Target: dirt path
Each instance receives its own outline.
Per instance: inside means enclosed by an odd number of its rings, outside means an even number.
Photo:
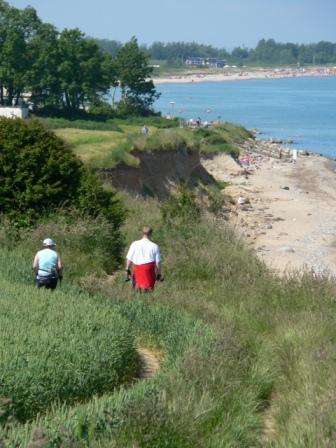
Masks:
[[[300,156],[296,164],[268,157],[263,157],[254,173],[246,179],[238,165],[232,166],[233,161],[226,156],[219,156],[204,166],[218,179],[230,181],[230,186],[225,190],[237,201],[240,196],[248,202],[242,206],[237,206],[231,215],[231,222],[241,234],[256,250],[259,256],[272,268],[281,273],[288,271],[307,269],[318,273],[327,272],[336,276],[336,174],[330,161],[321,156]]]
[[[148,349],[144,348],[138,348],[137,352],[138,352],[140,358],[141,364],[141,369],[139,375],[139,379],[149,379],[153,378],[159,369],[160,367],[160,363],[158,358],[156,354],[152,351]]]
[[[262,434],[262,441],[264,445],[270,443],[276,439],[277,432],[276,429],[275,413],[274,404],[276,400],[276,396],[274,392],[270,398],[268,408],[263,411],[262,418],[263,431]]]

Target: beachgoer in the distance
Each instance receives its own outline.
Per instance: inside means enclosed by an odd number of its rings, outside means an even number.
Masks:
[[[128,279],[132,279],[135,290],[142,292],[148,292],[153,291],[156,281],[162,281],[161,268],[161,258],[159,246],[152,241],[151,239],[153,231],[149,226],[144,226],[142,233],[142,239],[133,242],[130,247],[126,257],[126,274]]]
[[[293,149],[292,152],[292,159],[293,163],[296,163],[297,161],[298,153],[297,149]]]
[[[63,267],[62,262],[59,255],[55,250],[56,244],[52,239],[46,238],[43,242],[43,249],[37,252],[34,259],[33,264],[33,269],[36,275],[36,286],[39,288],[44,287],[47,289],[55,290],[57,286],[58,280],[62,278],[62,271]]]
[[[141,133],[146,136],[149,134],[149,130],[147,126],[145,125],[144,125],[141,130]]]

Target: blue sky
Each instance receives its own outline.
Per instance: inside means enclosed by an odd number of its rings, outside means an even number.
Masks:
[[[156,40],[169,41],[181,40],[202,42],[229,48],[239,45],[255,46],[259,39],[272,37],[280,41],[303,42],[315,42],[321,40],[336,41],[336,0],[9,0],[10,4],[19,7],[30,5],[36,8],[43,19],[54,24],[60,28],[76,26],[91,36],[125,41],[135,34],[141,43],[151,43]]]

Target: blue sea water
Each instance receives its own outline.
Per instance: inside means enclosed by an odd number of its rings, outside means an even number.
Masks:
[[[262,132],[262,138],[268,138],[293,139],[295,148],[305,149],[331,157],[336,157],[336,77],[328,78],[299,78],[221,82],[177,84],[163,84],[158,86],[161,96],[156,105],[156,109],[161,111],[165,114],[173,114],[187,119],[199,117],[209,121],[219,119],[241,124],[250,129],[256,128]]]

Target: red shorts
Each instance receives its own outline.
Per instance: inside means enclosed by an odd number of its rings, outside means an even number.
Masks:
[[[153,290],[155,285],[156,279],[156,263],[154,262],[141,265],[134,265],[133,268],[134,281],[136,289],[147,290]]]

